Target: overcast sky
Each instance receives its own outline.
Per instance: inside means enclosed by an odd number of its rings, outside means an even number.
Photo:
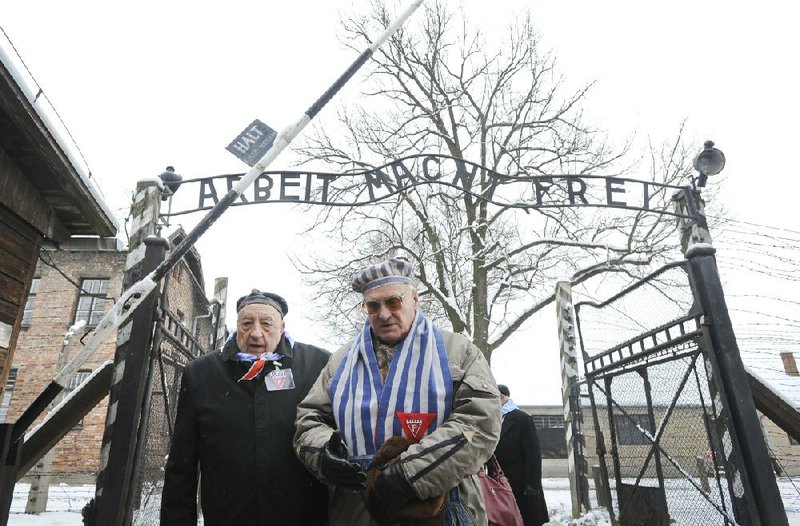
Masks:
[[[169,164],[186,178],[246,171],[246,167],[224,148],[255,117],[278,129],[295,120],[356,57],[336,40],[340,15],[361,3],[340,0],[276,2],[138,2],[123,6],[107,1],[40,2],[5,0],[0,5],[0,24],[75,138],[110,206],[123,218],[136,180],[156,176]],[[800,238],[796,209],[799,184],[794,156],[800,112],[797,59],[800,48],[799,8],[791,2],[766,1],[758,3],[679,1],[670,2],[572,1],[544,2],[465,0],[465,9],[490,32],[502,31],[511,18],[529,8],[546,47],[552,50],[569,87],[596,82],[585,107],[585,116],[621,143],[630,137],[659,142],[673,136],[684,119],[690,140],[713,139],[728,157],[721,200],[735,219],[789,230],[769,230]],[[292,308],[286,323],[299,339],[331,346],[302,314],[313,291],[302,289],[286,255],[310,250],[308,240],[297,237],[303,219],[287,205],[272,204],[228,211],[198,244],[209,290],[215,276],[228,276],[233,300],[253,286],[286,294]],[[548,310],[519,338],[494,355],[497,378],[511,385],[518,403],[560,403],[555,315]],[[358,74],[344,90],[341,100],[356,96],[364,79]],[[769,285],[797,303],[796,290],[778,284]],[[291,158],[279,158],[271,169],[287,168]],[[181,219],[188,230],[201,215]],[[797,323],[797,312],[786,314]]]

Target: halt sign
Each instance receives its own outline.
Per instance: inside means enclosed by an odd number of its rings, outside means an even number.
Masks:
[[[241,132],[225,149],[230,152],[250,166],[254,166],[259,159],[268,151],[277,135],[277,132],[259,120],[257,118]]]

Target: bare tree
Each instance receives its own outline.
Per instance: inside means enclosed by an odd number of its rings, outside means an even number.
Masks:
[[[398,253],[416,261],[425,313],[469,336],[487,357],[530,317],[553,300],[554,280],[567,278],[575,285],[612,274],[634,277],[663,259],[677,244],[673,218],[645,212],[610,213],[605,209],[571,208],[523,210],[491,203],[484,198],[495,191],[490,171],[479,169],[466,192],[435,186],[417,186],[373,206],[320,211],[312,230],[335,242],[336,255],[317,258],[305,254],[294,263],[317,290],[323,319],[334,330],[348,332],[363,319],[357,311],[359,298],[347,291],[352,273],[370,262]],[[424,152],[443,153],[511,176],[622,174],[633,169],[628,143],[615,150],[599,131],[586,124],[581,108],[590,87],[567,93],[550,54],[542,53],[539,39],[527,15],[511,27],[502,43],[492,43],[462,15],[441,2],[426,6],[425,15],[398,34],[373,57],[369,87],[357,103],[339,110],[337,123],[323,123],[299,151],[307,161],[320,163],[342,172],[375,167],[402,156]],[[680,185],[688,181],[691,167],[679,132],[676,142],[665,148],[650,147],[649,180]],[[347,18],[344,25],[345,41],[356,51],[393,18],[384,1],[372,1],[368,13]],[[531,201],[529,185],[523,185],[516,199]],[[358,193],[356,186],[336,190],[341,193]]]

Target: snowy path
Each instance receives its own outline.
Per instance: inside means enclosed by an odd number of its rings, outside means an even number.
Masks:
[[[26,515],[24,511],[28,488],[28,484],[16,484],[12,505],[9,526],[82,526],[80,510],[93,495],[94,489],[93,485],[68,486],[63,484],[51,487],[48,503],[48,511],[38,516]],[[543,479],[546,500],[551,513],[551,526],[610,526],[605,514],[597,513],[595,517],[588,517],[572,522],[567,511],[571,508],[571,503],[568,479]],[[797,489],[790,479],[779,479],[779,485],[791,526],[800,526],[800,481],[795,482]]]

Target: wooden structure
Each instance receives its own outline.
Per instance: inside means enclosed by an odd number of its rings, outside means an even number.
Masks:
[[[26,300],[42,240],[49,239],[57,243],[75,235],[115,236],[117,230],[114,220],[83,170],[73,162],[74,156],[47,115],[37,109],[42,103],[34,89],[35,84],[25,72],[16,68],[10,56],[0,49],[0,158],[0,382],[5,383],[12,359]]]
[[[800,441],[800,412],[780,394],[775,392],[771,386],[765,383],[759,378],[747,372],[747,378],[750,386],[753,393],[753,397],[756,408],[796,441]]]

